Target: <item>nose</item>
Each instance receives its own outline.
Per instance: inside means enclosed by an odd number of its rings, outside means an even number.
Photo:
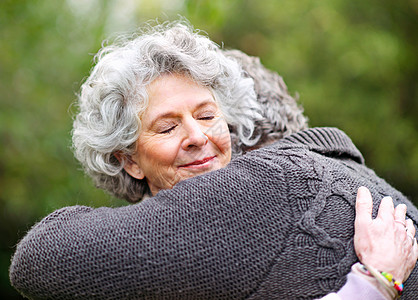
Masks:
[[[208,140],[208,138],[196,120],[193,119],[188,121],[183,124],[184,128],[185,134],[184,138],[182,142],[182,147],[184,150],[188,150],[192,148],[199,148],[207,144]]]

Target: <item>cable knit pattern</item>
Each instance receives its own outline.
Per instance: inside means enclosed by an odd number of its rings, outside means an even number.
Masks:
[[[66,207],[53,213],[32,228],[18,245],[10,269],[11,283],[23,294],[34,299],[313,299],[338,290],[344,285],[351,266],[357,260],[353,247],[355,195],[358,187],[364,185],[370,189],[375,200],[391,194],[396,204],[406,203],[409,217],[418,225],[418,211],[405,197],[364,166],[362,156],[345,134],[335,128],[317,128],[307,130],[287,137],[275,144],[249,153],[232,161],[226,168],[181,182],[174,189],[162,191],[154,197],[137,204],[119,208]],[[405,285],[404,299],[418,299],[418,271],[416,267]],[[379,201],[375,201],[375,214]]]

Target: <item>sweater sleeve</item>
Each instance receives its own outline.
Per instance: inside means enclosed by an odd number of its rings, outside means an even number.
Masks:
[[[331,293],[317,300],[349,300],[356,299],[379,300],[389,300],[384,295],[377,290],[375,286],[360,276],[356,275],[351,272],[347,275],[347,281],[345,285],[336,293]]]
[[[384,300],[388,299],[372,284],[360,276],[350,272],[347,276],[347,281],[345,285],[339,290],[337,294],[341,300],[359,299],[380,300]]]
[[[268,177],[258,185],[251,184],[253,175],[241,168],[239,174],[233,177],[237,173],[233,166],[215,173],[181,182],[174,189],[160,192],[156,197],[145,200],[141,203],[119,208],[92,208],[81,206],[63,208],[49,215],[31,229],[18,245],[10,269],[11,284],[27,297],[35,299],[232,299],[245,298],[255,290],[277,254],[281,251],[291,223],[285,219],[291,215],[285,202],[273,204],[271,200],[258,203],[254,199],[263,197],[261,186],[265,184],[283,184]],[[278,224],[272,224],[271,220],[282,214],[283,220]],[[237,182],[231,190],[230,181]],[[280,194],[274,194],[275,199],[280,199]]]

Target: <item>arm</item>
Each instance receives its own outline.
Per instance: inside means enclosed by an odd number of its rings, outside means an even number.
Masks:
[[[288,230],[291,226],[290,222],[284,221],[272,228],[271,220],[285,212],[290,213],[286,202],[274,204],[269,200],[258,203],[254,201],[259,193],[259,187],[252,185],[252,176],[243,176],[244,172],[232,177],[232,170],[225,170],[179,183],[174,189],[160,192],[156,197],[146,200],[139,204],[118,208],[67,207],[55,212],[33,227],[17,247],[10,270],[11,283],[22,293],[31,298],[76,299],[110,299],[123,298],[148,299],[167,299],[182,296],[189,299],[226,298],[246,298],[256,287],[287,237],[276,234],[277,230]],[[251,195],[240,200],[237,195]],[[264,228],[255,235],[254,228]],[[234,182],[234,189],[230,188],[229,180]]]

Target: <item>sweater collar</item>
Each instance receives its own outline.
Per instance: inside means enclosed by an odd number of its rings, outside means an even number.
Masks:
[[[364,159],[360,151],[356,147],[348,136],[342,131],[336,128],[324,127],[322,128],[311,128],[293,134],[283,138],[277,145],[281,148],[286,148],[291,145],[300,144],[312,151],[328,156],[348,157],[364,165]]]

